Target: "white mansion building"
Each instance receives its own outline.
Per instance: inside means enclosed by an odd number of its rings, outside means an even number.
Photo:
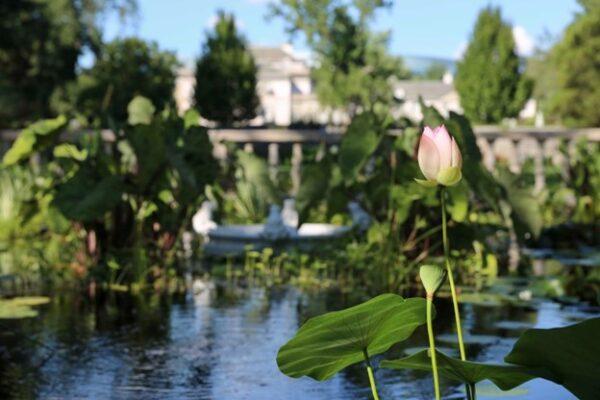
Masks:
[[[279,47],[270,47],[254,46],[250,48],[258,68],[257,90],[261,104],[257,118],[251,121],[252,125],[270,124],[280,126],[285,126],[297,122],[338,123],[347,122],[347,117],[343,112],[328,110],[319,104],[310,75],[310,65],[307,59],[296,53],[290,44],[285,44]],[[394,86],[395,95],[401,102],[396,116],[405,116],[414,120],[420,120],[422,116],[419,97],[423,98],[425,104],[434,106],[445,115],[450,111],[461,111],[459,96],[452,83],[452,75],[448,72],[441,81],[414,80],[398,81]],[[179,69],[174,96],[180,113],[192,106],[195,81],[194,72],[189,66]],[[523,111],[521,117],[528,118],[535,116],[536,108],[530,101]]]

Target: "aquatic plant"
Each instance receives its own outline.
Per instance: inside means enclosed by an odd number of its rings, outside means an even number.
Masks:
[[[563,386],[581,399],[594,399],[600,397],[600,385],[594,375],[600,366],[600,345],[596,337],[600,329],[600,318],[591,319],[569,327],[553,329],[531,329],[524,332],[505,359],[506,364],[492,364],[467,361],[456,290],[451,266],[445,198],[447,188],[443,185],[440,192],[442,223],[442,235],[445,269],[431,265],[421,265],[420,275],[427,297],[425,304],[421,298],[403,299],[393,294],[385,294],[348,309],[325,314],[307,321],[290,341],[281,347],[277,359],[279,370],[291,377],[309,376],[317,380],[325,380],[349,365],[364,361],[374,400],[380,400],[370,356],[384,352],[396,343],[407,339],[418,325],[427,323],[429,348],[398,360],[385,360],[379,365],[383,368],[433,371],[435,399],[440,399],[439,374],[464,383],[468,400],[476,400],[475,384],[483,380],[491,380],[502,390],[508,390],[534,378],[547,379]],[[435,130],[425,129],[424,140],[429,148],[420,152],[419,163],[427,180],[419,183],[432,189],[440,184],[455,185],[461,180],[462,172],[444,173],[442,169],[460,168],[461,163],[452,164],[452,158],[461,152],[444,127]],[[447,276],[450,287],[460,358],[454,358],[436,350],[433,329],[433,297]],[[429,136],[442,135],[446,147],[444,157],[450,157],[441,164],[440,151]],[[405,309],[409,304],[414,306],[408,314]],[[474,171],[464,172],[468,180]],[[510,205],[510,198],[503,199]],[[427,158],[438,157],[433,161]],[[470,163],[468,152],[466,159]]]

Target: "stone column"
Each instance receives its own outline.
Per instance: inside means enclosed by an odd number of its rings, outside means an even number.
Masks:
[[[269,173],[271,180],[275,181],[277,177],[277,170],[279,163],[279,145],[276,143],[269,143],[268,148],[268,155]]]
[[[301,179],[300,174],[301,165],[302,161],[302,143],[294,143],[292,146],[292,152],[291,163],[292,167],[291,171],[292,187],[292,193],[294,196],[297,195],[300,184]]]

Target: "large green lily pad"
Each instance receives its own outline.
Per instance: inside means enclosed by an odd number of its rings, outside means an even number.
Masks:
[[[0,299],[0,319],[19,319],[36,317],[39,313],[31,307],[46,304],[51,300],[48,297],[36,296],[31,297],[18,297],[10,299]]]
[[[364,303],[341,311],[331,312],[308,320],[290,341],[280,348],[277,358],[279,369],[285,374],[294,378],[308,376],[319,381],[328,379],[346,367],[364,360],[364,350],[370,355],[378,354],[387,350],[394,344],[408,338],[416,328],[426,322],[426,300],[422,298],[412,298],[406,299],[394,294],[383,294]]]
[[[543,377],[563,386],[579,398],[583,400],[590,399],[600,399],[600,318],[594,318],[567,327],[551,329],[532,329],[525,332],[518,340],[510,353],[505,357],[505,361],[514,364],[530,367],[544,367],[552,374]]]
[[[438,370],[441,375],[446,377],[463,383],[474,384],[486,380],[490,380],[502,390],[509,390],[518,386],[530,380],[538,377],[538,373],[529,368],[522,366],[499,364],[492,364],[464,361],[446,356],[444,353],[436,350],[437,358]],[[383,360],[380,365],[382,368],[395,369],[408,369],[426,371],[431,371],[431,362],[428,350],[424,350],[410,356],[396,360]]]

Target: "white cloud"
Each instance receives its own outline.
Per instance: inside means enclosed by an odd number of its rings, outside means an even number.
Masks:
[[[218,16],[216,15],[212,15],[208,20],[205,25],[206,28],[212,29],[215,27],[218,20]]]
[[[462,42],[461,42],[455,51],[453,57],[455,58],[454,59],[458,60],[462,59],[466,50],[468,46],[468,42],[464,41]]]
[[[519,56],[528,56],[532,55],[535,49],[535,41],[529,33],[521,26],[517,25],[513,27],[513,35],[516,45],[516,51]]]

